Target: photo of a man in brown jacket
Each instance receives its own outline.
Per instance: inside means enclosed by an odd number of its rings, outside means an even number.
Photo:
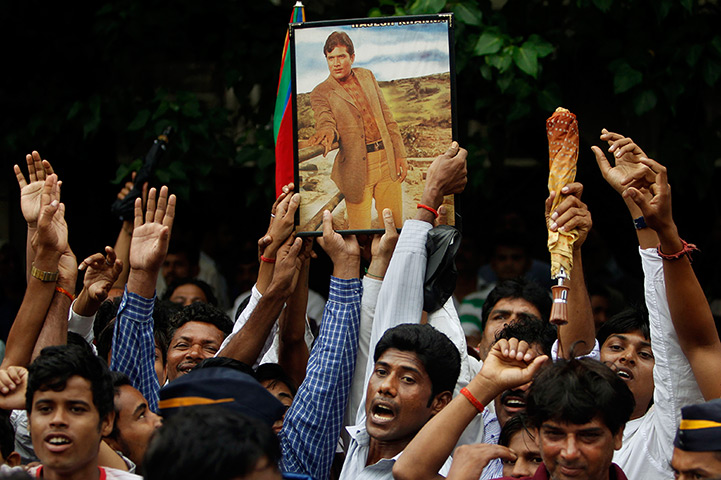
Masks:
[[[331,177],[345,198],[349,230],[365,230],[371,228],[371,209],[374,198],[378,218],[382,218],[382,212],[386,207],[392,210],[396,226],[402,226],[402,184],[408,173],[406,154],[398,126],[385,100],[374,75],[370,70],[352,67],[355,57],[355,50],[352,41],[346,33],[336,31],[329,35],[323,48],[330,74],[327,79],[312,89],[310,100],[316,124],[316,132],[309,140],[309,144],[324,146],[324,157],[330,150],[334,142],[339,143],[338,151],[332,170]]]

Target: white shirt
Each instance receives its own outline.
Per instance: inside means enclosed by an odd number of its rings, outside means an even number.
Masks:
[[[279,339],[280,332],[279,331],[278,319],[276,319],[266,340],[260,354],[252,368],[257,368],[260,364],[269,363],[278,363],[280,346]],[[215,356],[218,356],[231,340],[243,327],[247,322],[262,297],[255,284],[251,289],[250,299],[246,307],[235,320],[231,334],[225,338]],[[313,344],[314,338],[306,315],[304,339],[309,352]]]
[[[655,386],[654,393],[654,405],[641,417],[628,422],[624,430],[622,448],[614,453],[613,461],[620,466],[630,480],[652,480],[673,479],[674,475],[669,465],[673,452],[673,442],[680,419],[681,407],[704,401],[689,363],[682,351],[672,323],[667,301],[662,261],[654,248],[640,251],[644,273],[644,283],[646,302],[649,314],[652,350],[655,358],[653,373]]]
[[[363,424],[346,428],[351,439],[345,462],[340,476],[340,480],[393,480],[392,469],[394,464],[403,452],[389,459],[381,459],[375,464],[366,466],[369,450],[369,446],[370,438],[365,428],[365,421]],[[449,457],[441,468],[438,473],[445,477],[450,469],[451,463],[451,458]]]
[[[135,474],[112,468],[106,467],[99,467],[101,470],[101,479],[110,480],[141,480],[144,478]],[[38,472],[42,467],[38,466],[27,471],[33,477],[38,478],[42,478],[37,476]],[[105,475],[103,477],[102,472],[104,471]]]

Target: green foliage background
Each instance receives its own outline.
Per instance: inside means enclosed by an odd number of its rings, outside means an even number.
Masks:
[[[84,225],[70,233],[82,255],[98,251],[97,230],[106,244],[113,241],[118,222],[109,217],[109,205],[154,138],[168,124],[177,128],[156,179],[181,197],[181,221],[201,232],[214,232],[222,222],[237,240],[258,237],[274,192],[272,116],[283,37],[294,0],[270,1],[108,0],[84,9],[57,3],[15,2],[5,6],[5,73],[0,91],[3,101],[1,140],[6,196],[10,206],[12,243],[22,246],[24,230],[16,203],[16,187],[9,168],[33,148],[51,160],[64,178],[70,224]],[[306,0],[307,20],[455,12],[455,53],[460,141],[469,149],[469,187],[463,199],[470,232],[481,238],[504,210],[516,210],[527,218],[531,232],[543,236],[542,209],[545,196],[546,146],[544,121],[559,104],[577,113],[581,127],[582,149],[579,171],[597,226],[613,254],[622,259],[634,237],[620,201],[601,180],[589,151],[602,127],[628,134],[670,169],[676,210],[685,236],[709,248],[720,235],[717,161],[721,156],[721,100],[721,3],[717,0],[368,0],[364,1]],[[711,254],[705,262],[711,281],[716,258]],[[543,258],[543,241],[534,250]]]

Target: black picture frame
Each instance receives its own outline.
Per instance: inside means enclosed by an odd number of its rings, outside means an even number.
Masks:
[[[456,98],[453,13],[431,15],[354,19],[290,24],[290,41],[295,185],[301,196],[301,205],[296,214],[296,234],[300,236],[317,236],[322,234],[322,213],[327,208],[333,213],[335,230],[343,234],[365,234],[383,232],[383,223],[375,211],[375,195],[386,186],[393,192],[399,191],[389,172],[394,164],[391,155],[399,162],[397,152],[406,153],[407,175],[401,186],[401,212],[394,212],[398,229],[408,218],[414,218],[423,188],[426,170],[436,156],[445,152],[452,140],[457,139]],[[368,168],[367,159],[380,169],[387,165],[388,171],[373,170],[375,177],[386,181],[381,188],[377,184],[369,206],[371,221],[370,228],[350,228],[346,205],[346,195],[358,195],[358,168]],[[354,46],[352,66],[356,81],[355,91],[342,88],[330,70],[324,48],[327,38],[333,32],[346,32]],[[359,148],[368,152],[368,156],[350,156],[347,151],[358,151],[358,142],[363,142],[369,116],[381,132],[380,152],[372,156],[379,142]],[[324,145],[312,144],[317,125],[316,110],[326,131],[333,125],[333,142],[326,157]],[[447,222],[460,228],[457,197],[449,195],[443,202],[449,212]],[[330,176],[340,153],[339,172],[357,172],[347,176],[339,175],[346,194]],[[364,96],[366,109],[359,108],[359,88]],[[376,96],[388,106],[379,111]],[[372,92],[371,77],[381,94]],[[335,51],[347,54],[348,46]],[[351,120],[337,123],[336,118]],[[349,158],[361,159],[354,163]]]

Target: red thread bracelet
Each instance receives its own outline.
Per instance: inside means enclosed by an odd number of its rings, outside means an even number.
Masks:
[[[478,411],[480,413],[482,413],[485,408],[483,404],[477,399],[476,399],[470,391],[465,387],[460,390],[460,391]]]
[[[688,243],[681,238],[682,248],[680,251],[673,254],[665,254],[661,251],[661,247],[660,242],[657,247],[657,252],[660,257],[665,260],[671,261],[676,260],[684,256],[688,256],[690,262],[691,260],[690,253],[698,249],[696,245]]]
[[[62,294],[67,296],[71,301],[71,302],[74,301],[75,297],[74,295],[65,289],[59,286],[56,286],[55,289],[58,292]]]
[[[418,203],[417,206],[417,208],[422,208],[434,214],[434,215],[437,219],[439,216],[439,214],[437,210],[431,207],[424,204]]]
[[[273,259],[265,257],[262,255],[261,254],[260,259],[261,261],[267,263],[274,264],[276,263],[276,259]]]

